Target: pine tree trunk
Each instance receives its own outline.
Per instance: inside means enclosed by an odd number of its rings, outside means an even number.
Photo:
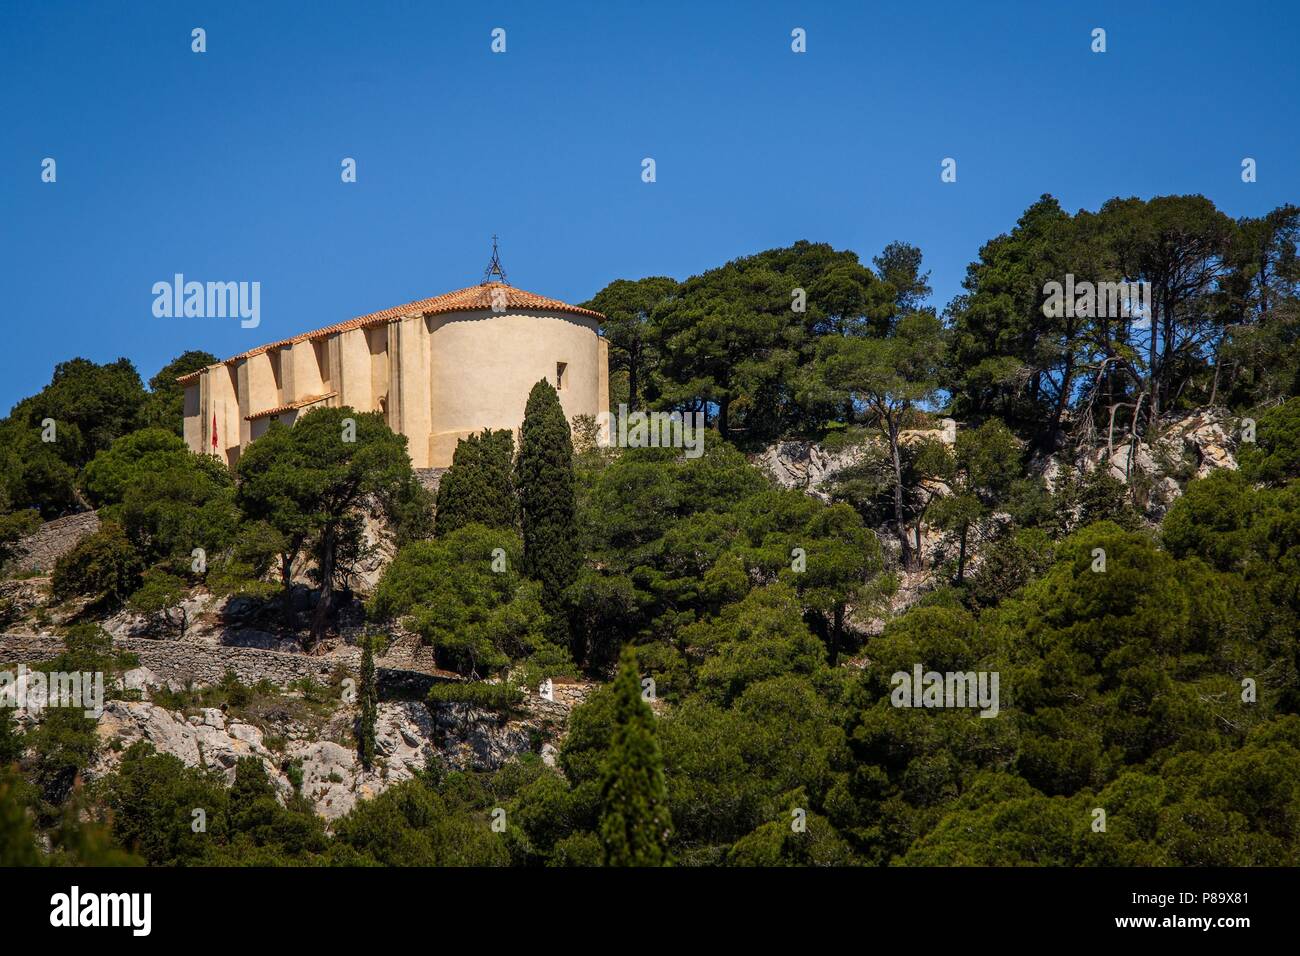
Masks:
[[[966,559],[968,526],[963,524],[961,529],[959,541],[959,553],[957,583],[959,587],[964,582],[964,567]]]
[[[320,563],[320,595],[313,615],[308,646],[314,647],[324,637],[333,608],[333,580],[335,568],[335,541],[333,529],[327,529],[322,537]]]
[[[898,426],[891,416],[888,420],[888,430],[890,447],[894,471],[894,511],[896,530],[901,546],[901,560],[905,569],[911,570],[913,561],[908,538],[908,533],[903,514],[903,481]]]
[[[292,603],[292,575],[293,553],[285,553],[281,555],[282,611],[282,619],[283,625],[287,630],[293,628],[294,618]]]
[[[831,624],[829,664],[833,667],[837,666],[843,627],[844,607],[841,603],[835,607]]]

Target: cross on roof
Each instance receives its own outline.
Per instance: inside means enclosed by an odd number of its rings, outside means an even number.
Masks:
[[[484,274],[483,282],[486,284],[495,275],[502,284],[509,284],[499,259],[498,244],[498,237],[494,234],[492,238],[493,244],[492,258]]]

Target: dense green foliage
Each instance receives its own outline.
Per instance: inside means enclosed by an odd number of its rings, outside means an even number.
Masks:
[[[472,524],[431,541],[418,542],[403,549],[386,570],[369,605],[372,615],[383,622],[402,619],[433,648],[440,666],[471,676],[484,677],[516,660],[536,655],[552,667],[564,667],[568,651],[549,642],[540,585],[520,573],[522,551],[518,533]]]
[[[514,441],[510,430],[485,430],[481,433],[459,441],[455,450],[452,465],[440,479],[436,501],[435,532],[440,535],[448,534],[468,524],[479,524],[490,528],[513,529],[517,523],[517,504],[513,481]]]
[[[218,362],[217,357],[205,351],[188,350],[167,364],[149,380],[149,394],[140,413],[145,426],[168,430],[178,436],[182,435],[184,403],[184,388],[176,379]]]
[[[566,591],[576,577],[582,559],[577,549],[573,452],[570,430],[555,390],[547,381],[541,379],[531,390],[525,408],[515,480],[520,492],[519,508],[523,547],[522,559],[524,571],[541,584],[540,600],[547,617],[548,634],[553,643],[564,647],[570,640]]]
[[[662,761],[655,734],[653,713],[643,700],[634,654],[629,650],[625,652],[612,688],[614,699],[613,731],[608,752],[602,764],[600,830],[605,864],[609,866],[662,866],[669,862],[667,843],[671,831]]]
[[[661,277],[613,282],[589,303],[607,314],[612,363],[634,407],[704,413],[713,425],[698,459],[671,448],[593,450],[545,380],[529,393],[517,457],[510,432],[485,432],[460,442],[433,509],[411,472],[403,442],[376,415],[320,408],[250,445],[233,478],[175,438],[176,377],[211,357],[186,353],[144,387],[128,363],[69,362],[0,424],[0,559],[35,522],[96,505],[105,524],[58,563],[54,594],[105,609],[125,602],[172,630],[185,589],[197,583],[273,601],[266,580],[278,573],[287,623],[293,624],[295,569],[316,575],[312,636],[322,636],[367,547],[362,518],[383,510],[400,546],[366,605],[373,623],[406,627],[432,647],[436,664],[467,679],[435,684],[429,705],[464,704],[512,716],[541,679],[578,673],[605,682],[571,713],[555,770],[531,754],[485,774],[431,770],[360,804],[328,831],[300,792],[277,794],[260,761],[241,761],[232,784],[137,744],[92,788],[78,783],[99,744],[91,719],[62,708],[23,733],[1,716],[0,783],[0,862],[143,859],[152,864],[537,865],[1300,865],[1300,272],[1296,208],[1233,221],[1199,195],[1117,200],[1072,214],[1044,196],[969,266],[962,296],[935,309],[919,249],[894,242],[867,266],[853,253],[806,241],[735,260],[681,282]],[[1140,463],[1177,412],[1213,405],[1242,468],[1192,479],[1199,462],[1178,462],[1181,495],[1161,518]],[[788,437],[860,454],[816,495],[775,486],[745,455]],[[1048,286],[1069,274],[1086,281],[1149,280],[1154,294],[1149,316],[1050,309]],[[899,706],[898,679],[916,670],[998,677],[997,706]],[[357,744],[365,761],[374,756],[373,652],[366,646]],[[102,633],[73,629],[64,663],[113,668]],[[961,420],[955,446],[912,434],[944,414]],[[928,589],[897,615],[885,603],[924,572]],[[195,807],[206,810],[206,831],[191,828]]]
[[[262,519],[279,532],[286,543],[281,561],[286,588],[293,559],[302,547],[310,546],[320,592],[311,621],[311,641],[320,641],[331,621],[335,591],[347,568],[339,555],[357,556],[361,550],[361,517],[363,505],[390,511],[414,478],[406,448],[406,438],[391,431],[379,413],[361,413],[346,407],[316,409],[290,428],[274,422],[262,438],[250,445],[239,461],[237,500],[242,511],[252,520]]]
[[[96,507],[122,502],[127,485],[137,483],[143,475],[168,468],[190,457],[183,440],[173,432],[162,428],[147,428],[122,436],[87,464],[82,480],[82,486],[90,503]]]
[[[55,598],[65,598],[84,594],[94,603],[111,607],[120,603],[138,586],[144,565],[142,559],[130,543],[120,525],[106,521],[98,531],[84,538],[56,562],[52,577],[52,590]]]

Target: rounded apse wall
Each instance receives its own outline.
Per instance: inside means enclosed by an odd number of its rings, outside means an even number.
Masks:
[[[458,439],[486,428],[517,430],[521,424],[529,391],[542,378],[559,387],[558,394],[567,420],[579,414],[596,416],[603,409],[599,393],[600,379],[599,321],[592,317],[544,311],[496,313],[486,310],[430,317],[431,422],[430,461],[435,468],[449,465]]]

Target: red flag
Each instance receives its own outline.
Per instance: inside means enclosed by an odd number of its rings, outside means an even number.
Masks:
[[[212,446],[215,454],[218,447],[217,417],[214,411],[212,429]]]

